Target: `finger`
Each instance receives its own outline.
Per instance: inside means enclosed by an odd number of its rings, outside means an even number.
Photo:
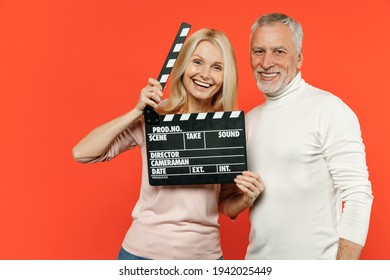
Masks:
[[[234,180],[236,184],[241,186],[245,188],[252,193],[256,195],[260,194],[259,183],[259,182],[255,180],[253,181],[247,181],[248,178],[246,178],[242,176],[236,176],[238,177]],[[245,180],[243,180],[239,178],[243,178]]]
[[[150,99],[146,99],[144,103],[145,103],[145,107],[148,105],[153,108],[156,109],[158,106],[156,102],[153,101],[155,100]]]
[[[162,92],[158,89],[156,87],[152,86],[149,85],[142,89],[141,94],[141,98],[144,98],[151,99],[158,103],[162,100]]]
[[[152,94],[151,94],[147,92],[143,92],[140,97],[138,104],[139,104],[138,108],[141,110],[142,110],[148,105],[154,108],[156,108],[158,107],[157,103],[158,102],[161,102],[158,100],[157,102],[152,98]],[[156,99],[159,99],[159,97],[157,96],[153,96]]]
[[[236,185],[241,191],[243,193],[248,197],[255,197],[255,194],[243,185],[239,184],[236,184]]]
[[[261,177],[261,176],[254,172],[248,171],[244,171],[242,176],[250,177],[255,179],[257,181],[252,181],[256,186],[257,187],[262,191],[264,190],[264,183]]]
[[[257,187],[250,182],[243,180],[239,180],[241,179],[237,178],[236,177],[235,182],[237,186],[239,185],[252,193],[258,193],[259,191]]]
[[[162,87],[160,83],[156,80],[152,78],[149,78],[148,81],[148,85],[153,86],[157,88],[161,91],[162,91]]]
[[[235,178],[238,180],[243,183],[247,184],[256,185],[260,183],[256,178],[251,177],[242,175],[239,175]]]
[[[257,199],[258,195],[254,194],[250,192],[244,187],[240,185],[237,185],[238,188],[242,191],[243,195],[244,203],[248,204],[247,205],[247,207],[249,207],[253,206],[254,201]]]
[[[160,88],[159,88],[155,86],[151,86],[150,88],[150,92],[155,95],[159,97],[159,99],[161,99],[163,95],[163,93]]]
[[[148,84],[140,93],[148,99],[149,99],[156,103],[151,107],[157,108],[157,104],[162,100],[163,93],[162,92],[158,87],[162,87],[160,86],[156,86]],[[147,101],[148,105],[150,105],[150,103],[151,102]]]
[[[162,95],[161,91],[160,91],[156,89],[151,89],[150,91],[146,93],[146,97],[149,99],[151,99],[157,103],[159,103],[162,99]]]
[[[248,176],[256,179],[257,180],[262,181],[261,177],[257,173],[250,171],[245,171],[242,173],[244,176]]]

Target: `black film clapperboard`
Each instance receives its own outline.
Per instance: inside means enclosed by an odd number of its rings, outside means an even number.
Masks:
[[[186,114],[180,114],[160,115],[147,105],[144,111],[147,154],[149,178],[149,182],[151,186],[173,185],[211,184],[216,183],[232,183],[235,177],[247,169],[246,144],[244,111],[222,112],[210,112]],[[163,88],[189,30],[190,25],[182,23],[158,79]]]
[[[149,181],[151,185],[179,185],[221,183],[232,183],[235,177],[247,169],[244,111],[225,112],[159,115],[160,124],[146,125],[147,154],[149,173]]]

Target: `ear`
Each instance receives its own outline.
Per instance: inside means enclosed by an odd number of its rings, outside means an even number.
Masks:
[[[298,55],[298,60],[297,67],[299,70],[302,66],[303,62],[303,51],[301,51]]]

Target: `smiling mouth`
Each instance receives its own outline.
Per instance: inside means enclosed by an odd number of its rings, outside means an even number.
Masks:
[[[259,72],[260,76],[264,77],[265,78],[273,78],[277,76],[279,74],[276,72],[269,73],[263,72]]]
[[[202,82],[198,80],[193,80],[194,83],[199,86],[206,88],[210,88],[212,85],[208,83]]]

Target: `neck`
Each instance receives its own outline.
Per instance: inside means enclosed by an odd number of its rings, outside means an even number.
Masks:
[[[287,95],[292,91],[293,91],[295,87],[299,84],[302,79],[301,78],[301,74],[299,71],[292,81],[286,86],[284,88],[273,94],[264,94],[266,99],[271,101],[273,100],[277,100]]]

